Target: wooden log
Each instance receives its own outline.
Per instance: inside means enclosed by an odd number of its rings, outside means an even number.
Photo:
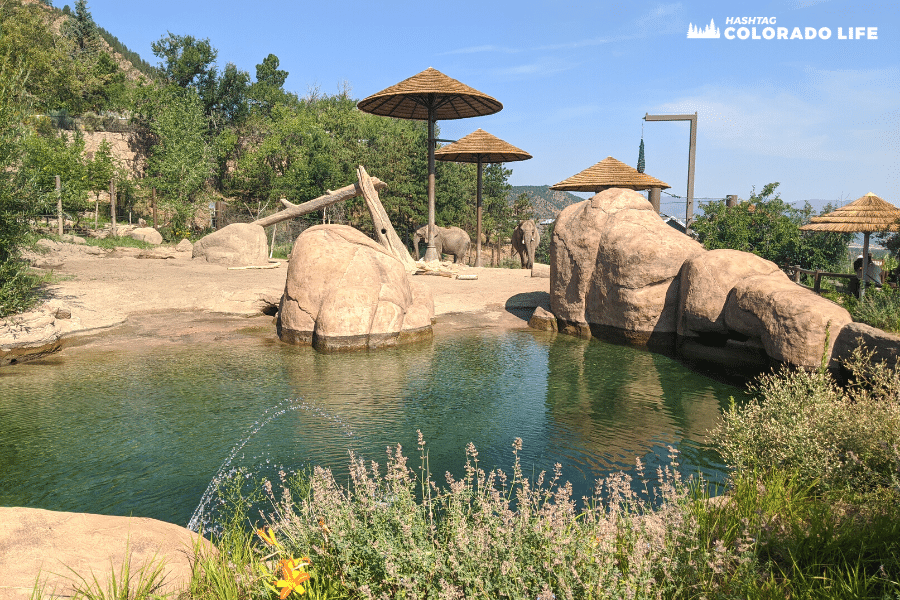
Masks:
[[[372,179],[368,175],[364,167],[360,165],[357,171],[359,180],[358,184],[362,190],[363,195],[369,209],[373,222],[377,240],[382,245],[394,256],[403,263],[407,269],[413,269],[417,266],[393,227],[379,198]]]
[[[284,199],[280,201],[286,208],[278,213],[256,220],[252,224],[259,225],[266,227],[273,224],[301,216],[321,209],[335,203],[362,195],[362,190],[358,182],[344,187],[304,203],[297,205],[291,203]],[[376,178],[370,178],[375,190],[387,189],[387,185]]]

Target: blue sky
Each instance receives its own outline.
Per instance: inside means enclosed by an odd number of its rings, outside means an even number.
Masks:
[[[900,206],[900,10],[894,2],[827,0],[632,2],[362,2],[347,0],[330,2],[171,0],[133,3],[116,0],[88,0],[94,20],[151,63],[158,62],[149,45],[169,32],[209,39],[217,50],[220,67],[231,61],[254,76],[256,64],[272,52],[290,74],[284,87],[303,96],[312,88],[333,94],[346,82],[358,100],[431,67],[503,102],[503,111],[487,117],[440,122],[441,138],[458,139],[479,127],[534,155],[532,160],[511,164],[513,185],[554,184],[611,155],[635,167],[643,127],[647,173],[669,183],[673,194],[685,195],[689,133],[687,122],[642,122],[643,114],[698,113],[695,197],[748,196],[752,188],[777,180],[785,200],[847,203],[871,191]],[[830,39],[756,40],[725,39],[728,17],[775,18],[773,27],[830,29]],[[713,18],[721,33],[720,39],[687,39],[688,24],[706,26]],[[851,27],[877,27],[877,39],[837,39]],[[664,211],[683,215],[684,206],[663,195]],[[767,23],[754,25],[760,38]]]

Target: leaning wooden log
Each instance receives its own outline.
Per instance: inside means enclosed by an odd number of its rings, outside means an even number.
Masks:
[[[252,224],[259,225],[265,227],[283,221],[298,217],[321,209],[341,201],[362,195],[362,190],[359,183],[355,183],[298,205],[292,204],[284,200],[282,202],[287,208],[275,214],[255,220]],[[386,189],[388,185],[376,178],[370,178],[375,190]]]
[[[371,215],[377,240],[382,245],[394,256],[403,263],[408,270],[415,269],[416,265],[409,252],[395,231],[379,198],[374,183],[376,179],[369,177],[364,167],[360,165],[357,171],[359,180],[358,185],[360,186]]]

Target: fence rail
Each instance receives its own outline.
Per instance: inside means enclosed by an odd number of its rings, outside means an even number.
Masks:
[[[794,282],[817,293],[821,293],[821,284],[822,278],[839,279],[844,279],[848,280],[848,284],[852,286],[851,282],[858,279],[855,274],[826,272],[827,271],[803,269],[798,265],[790,265],[782,268]],[[808,275],[813,276],[814,286],[809,286],[805,285],[800,282],[801,275]]]

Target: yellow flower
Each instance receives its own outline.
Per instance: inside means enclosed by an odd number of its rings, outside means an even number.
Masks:
[[[291,558],[289,559],[282,559],[279,563],[281,567],[282,579],[275,581],[276,588],[281,588],[279,599],[284,600],[290,593],[295,592],[299,595],[303,595],[306,591],[302,584],[306,582],[310,579],[310,575],[303,570],[307,566],[311,564],[307,556],[300,559]]]
[[[266,543],[272,546],[279,546],[274,533],[271,528],[263,529],[261,528],[256,530],[257,535]]]

